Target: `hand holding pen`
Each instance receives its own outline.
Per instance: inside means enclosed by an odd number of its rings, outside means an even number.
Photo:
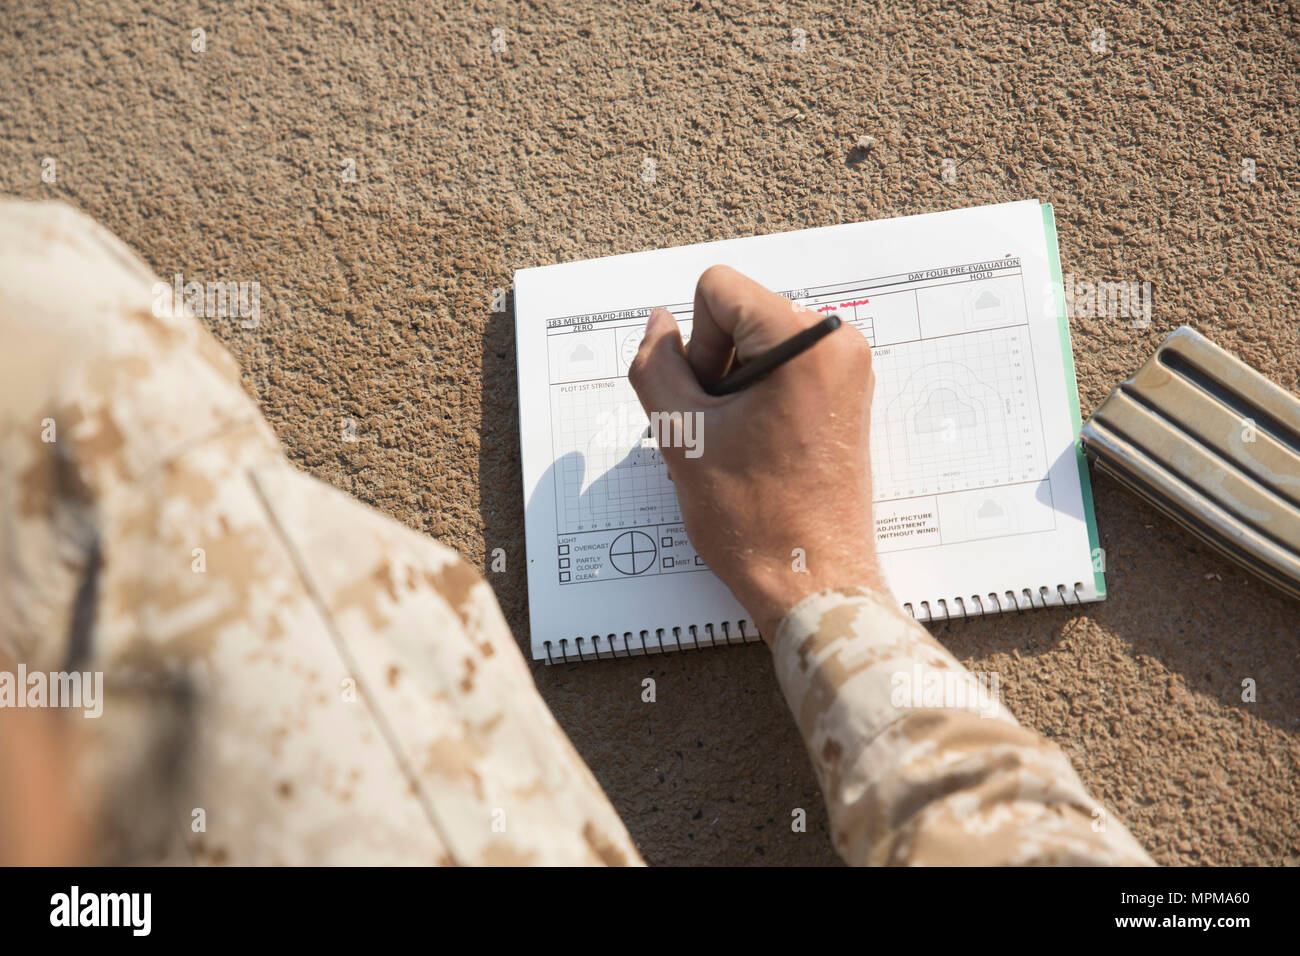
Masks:
[[[661,444],[690,538],[697,551],[751,613],[765,639],[771,642],[775,625],[798,598],[831,587],[864,586],[883,590],[876,564],[871,511],[869,448],[869,406],[874,385],[870,345],[857,329],[833,317],[821,318],[727,267],[715,266],[704,273],[696,288],[691,342],[684,347],[676,321],[666,309],[654,309],[628,376],[647,414],[680,412],[700,417],[699,456],[688,457],[681,448]]]

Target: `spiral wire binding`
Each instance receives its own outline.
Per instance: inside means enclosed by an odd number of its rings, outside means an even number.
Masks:
[[[686,625],[684,636],[683,626],[661,627],[652,630],[624,631],[621,636],[622,647],[617,646],[620,635],[613,633],[604,636],[608,649],[602,649],[602,635],[581,636],[544,642],[547,665],[585,662],[593,660],[645,657],[716,647],[762,642],[761,634],[747,630],[748,621],[741,619],[737,621]],[[922,623],[948,624],[960,619],[967,620],[1015,610],[1019,614],[1027,608],[1068,607],[1072,603],[1081,608],[1083,584],[1077,581],[1072,589],[1063,584],[1056,585],[1055,600],[1048,600],[1053,591],[1046,585],[1038,586],[1036,598],[1033,588],[1023,587],[1019,592],[1009,589],[1001,593],[976,594],[919,601],[924,616],[919,616],[912,602],[902,604],[904,612]],[[665,644],[665,632],[671,632],[671,643]],[[639,640],[639,646],[631,646],[631,640]],[[584,646],[589,640],[591,647],[589,652]],[[733,638],[733,626],[739,635]]]
[[[733,622],[727,621],[666,627],[622,632],[620,649],[618,634],[582,636],[542,642],[546,652],[545,663],[550,665],[636,657],[646,657],[706,648],[758,643],[763,640],[757,630],[748,630],[748,620],[741,619]],[[671,635],[666,643],[665,634]],[[629,642],[639,641],[639,646]],[[608,647],[602,647],[602,640]]]
[[[1028,587],[1021,588],[1019,592],[1009,589],[1001,593],[991,592],[985,595],[975,594],[968,596],[959,595],[948,598],[903,603],[902,608],[910,616],[921,623],[946,624],[962,619],[989,616],[1014,610],[1020,614],[1026,609],[1054,607],[1082,606],[1084,602],[1080,594],[1084,589],[1083,582],[1076,582],[1071,588],[1059,583],[1054,590],[1045,585],[1038,587],[1037,592]]]

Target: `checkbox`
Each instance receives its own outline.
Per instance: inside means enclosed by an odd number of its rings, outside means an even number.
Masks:
[[[570,567],[570,558],[560,558],[558,564],[561,569]]]
[[[694,558],[694,564],[697,566],[705,566],[705,563],[702,558],[697,554]]]
[[[670,557],[664,557],[662,560],[662,566],[665,568],[672,568],[674,565],[674,558]]]
[[[558,554],[562,556],[569,554],[569,545],[565,544],[566,545],[560,545],[558,549]]]
[[[570,581],[570,572],[566,571],[560,573],[559,577],[560,583],[566,583]]]
[[[673,540],[671,536],[663,536],[661,539],[661,546],[666,548],[672,546]]]

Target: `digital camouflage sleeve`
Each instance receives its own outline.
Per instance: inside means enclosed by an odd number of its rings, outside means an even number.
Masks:
[[[1151,860],[1119,821],[1089,796],[1064,754],[1040,735],[1020,727],[992,693],[887,596],[864,590],[823,592],[806,598],[785,617],[773,642],[777,677],[805,740],[828,805],[835,848],[852,864],[975,865],[1151,865]]]
[[[150,270],[108,231],[64,205],[0,201],[0,644],[0,652],[31,671],[104,672],[102,717],[57,714],[81,739],[77,784],[91,808],[95,861],[123,863],[342,864],[620,864],[640,862],[638,852],[600,787],[549,712],[485,581],[452,550],[397,523],[294,468],[241,385],[234,362],[198,321],[178,308],[161,308]]]
[[[546,707],[488,586],[455,552],[304,474],[287,460],[223,348],[129,249],[90,219],[62,205],[0,201],[0,659],[33,672],[103,674],[102,714],[52,711],[64,735],[75,738],[71,785],[94,862],[236,864],[640,864],[638,851],[598,784]],[[1097,832],[1091,802],[1063,755],[1000,711],[994,720],[955,711],[892,709],[889,674],[917,663],[965,673],[943,649],[889,604],[865,594],[827,594],[805,600],[784,622],[776,642],[777,671],[807,740],[830,807],[837,848],[850,863],[1148,862],[1116,820]],[[0,780],[0,835],[25,828],[15,808]],[[20,750],[3,742],[26,726],[0,712],[0,757]]]

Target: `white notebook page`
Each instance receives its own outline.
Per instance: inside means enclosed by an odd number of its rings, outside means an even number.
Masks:
[[[1077,453],[1078,409],[1050,210],[1034,200],[732,240],[521,270],[514,277],[532,652],[535,660],[574,661],[757,639],[748,615],[690,547],[663,460],[652,442],[641,440],[648,422],[625,376],[651,308],[666,305],[688,339],[695,282],[706,267],[722,262],[815,310],[834,311],[869,337],[876,375],[871,442],[877,545],[890,591],[916,618],[926,621],[1104,598],[1104,582],[1095,565],[1090,496]]]

